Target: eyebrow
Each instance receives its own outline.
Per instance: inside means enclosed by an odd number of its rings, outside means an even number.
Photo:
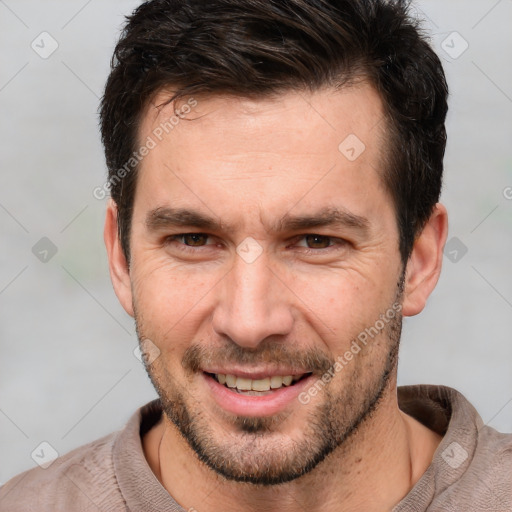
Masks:
[[[351,228],[366,234],[370,228],[370,221],[365,217],[355,214],[343,209],[328,207],[309,215],[301,215],[295,216],[287,213],[272,226],[272,231],[276,232],[295,231],[320,227],[330,227]],[[158,231],[171,228],[182,227],[190,227],[212,231],[235,231],[238,225],[221,222],[212,216],[194,210],[182,208],[158,207],[147,214],[145,222],[148,231]]]

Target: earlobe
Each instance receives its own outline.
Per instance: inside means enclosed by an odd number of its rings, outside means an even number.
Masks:
[[[437,284],[441,271],[443,256],[443,251],[447,236],[448,228],[448,218],[446,209],[442,204],[437,203],[431,216],[420,234],[415,241],[412,253],[407,263],[404,294],[403,311],[403,316],[414,316],[423,310],[429,296]]]
[[[115,292],[121,304],[125,310],[130,316],[134,316],[133,310],[131,286],[130,276],[127,262],[123,251],[121,245],[118,234],[117,207],[114,201],[111,198],[107,206],[104,230],[104,237],[109,263],[110,275]]]

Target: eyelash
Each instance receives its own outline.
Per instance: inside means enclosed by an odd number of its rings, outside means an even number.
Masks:
[[[315,233],[306,233],[295,237],[292,241],[297,242],[309,236],[329,239],[330,245],[324,248],[316,248],[300,247],[302,253],[308,255],[313,254],[318,255],[327,251],[348,245],[350,243],[346,240],[326,235],[322,235]],[[176,241],[180,251],[192,253],[197,253],[197,249],[203,249],[203,250],[209,246],[214,246],[217,244],[207,244],[199,246],[190,246],[178,241],[183,237],[195,235],[205,236],[212,239],[212,237],[206,233],[193,232],[189,233],[184,233],[168,236],[165,241],[168,244]]]

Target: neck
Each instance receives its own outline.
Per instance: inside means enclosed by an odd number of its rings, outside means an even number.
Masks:
[[[406,495],[426,470],[440,441],[441,437],[398,409],[395,384],[385,395],[378,408],[343,444],[309,473],[291,482],[274,486],[257,486],[250,484],[227,481],[198,460],[195,454],[170,421],[163,416],[162,420],[147,434],[143,441],[145,453],[151,468],[162,484],[179,504],[187,510],[238,512],[274,511],[285,512],[303,510],[329,512],[348,512],[363,510],[367,512],[390,510]]]

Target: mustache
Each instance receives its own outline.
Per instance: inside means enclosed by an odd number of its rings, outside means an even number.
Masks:
[[[269,364],[279,364],[279,366],[285,366],[297,372],[311,372],[322,375],[330,369],[335,363],[334,359],[320,350],[316,349],[309,349],[300,351],[294,350],[287,345],[278,343],[263,345],[255,349],[246,349],[232,342],[220,348],[205,347],[199,344],[192,345],[186,349],[182,359],[182,365],[185,370],[194,373],[205,367],[226,364],[254,366],[264,363]]]

